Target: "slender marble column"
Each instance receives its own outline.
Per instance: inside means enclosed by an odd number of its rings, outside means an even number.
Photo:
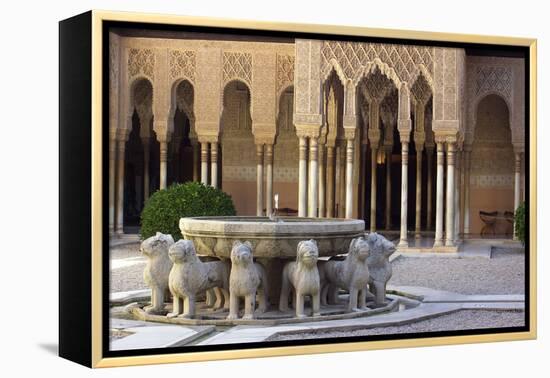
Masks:
[[[437,157],[436,196],[436,215],[435,234],[434,247],[439,247],[443,245],[443,203],[444,195],[443,191],[444,181],[444,144],[438,141],[437,146]]]
[[[433,147],[426,147],[427,165],[427,207],[426,222],[426,226],[427,230],[432,230],[432,202],[433,202],[432,198],[433,186],[432,182],[433,169],[432,164],[433,166]]]
[[[346,199],[345,218],[353,218],[353,170],[354,148],[354,140],[350,138],[347,139],[346,160]]]
[[[343,205],[342,200],[341,202],[342,197],[341,193],[342,185],[341,186],[342,178],[342,148],[339,142],[337,141],[335,161],[335,207],[334,211],[335,217],[341,217]]]
[[[416,186],[415,221],[415,238],[419,239],[421,236],[421,216],[422,194],[422,159],[423,143],[416,143]]]
[[[161,141],[160,144],[160,189],[165,189],[167,185],[167,161],[168,149],[168,145],[167,141]]]
[[[445,246],[454,246],[455,220],[455,142],[447,142],[447,172],[446,215],[446,225]]]
[[[346,211],[346,155],[347,153],[346,148],[346,144],[345,140],[341,142],[342,145],[340,149],[340,153],[339,188],[339,204],[340,202],[339,211],[339,217],[345,217]]]
[[[125,161],[125,146],[127,138],[120,138],[117,142],[117,156],[118,160],[117,179],[117,208],[116,219],[117,217],[116,226],[116,234],[123,234],[124,232],[123,228],[124,210],[124,195]]]
[[[201,142],[201,181],[204,185],[208,185],[208,160],[209,154],[208,147],[209,147],[207,142]]]
[[[370,220],[370,231],[375,233],[376,229],[376,216],[377,200],[376,202],[377,196],[377,158],[378,148],[377,144],[371,144],[371,197]]]
[[[521,155],[518,151],[515,154],[515,171],[514,194],[514,214],[520,204],[521,178]],[[515,231],[515,222],[514,224],[513,239],[517,241],[517,235]]]
[[[270,216],[273,212],[273,144],[266,144],[265,149],[266,178],[266,215]]]
[[[218,189],[218,143],[213,141],[210,145],[210,149],[211,171],[211,186]]]
[[[117,142],[115,138],[110,137],[109,140],[109,233],[113,234],[115,230],[115,214],[116,182],[115,184],[116,176],[116,156]]]
[[[318,154],[318,178],[319,182],[318,199],[318,207],[319,205],[318,214],[319,217],[325,217],[326,211],[326,201],[325,203],[326,195],[326,189],[325,185],[326,181],[325,166],[326,168],[325,161],[325,145],[320,143]]]
[[[386,146],[386,198],[385,227],[386,231],[391,229],[391,185],[392,179],[391,181],[392,150],[392,146]]]
[[[461,152],[460,150],[457,150],[455,154],[455,177],[454,210],[454,241],[456,245],[459,241],[460,227],[460,200],[460,190],[462,183],[461,184],[462,179]]]
[[[309,206],[308,211],[308,217],[317,217],[318,203],[318,162],[317,160],[318,144],[317,138],[310,137],[309,159],[310,163],[309,170],[309,195],[308,202]]]
[[[150,137],[142,137],[143,153],[143,186],[144,184],[143,194],[144,202],[149,198],[150,180],[149,174],[150,152]]]
[[[298,216],[303,217],[307,216],[307,152],[307,141],[306,137],[301,136],[299,139],[299,202],[299,209]]]
[[[327,177],[326,204],[327,202],[326,215],[328,217],[334,217],[334,203],[335,183],[334,160],[334,146],[327,146],[327,152],[326,156],[327,164]]]
[[[399,245],[403,247],[408,246],[407,229],[408,191],[408,146],[408,141],[402,141],[402,174],[401,197],[401,212],[400,235],[400,240]]]
[[[193,167],[193,180],[194,182],[199,181],[199,175],[200,155],[200,150],[198,144],[199,143],[195,141],[193,142],[192,143],[192,149],[193,157],[192,161]]]
[[[464,212],[463,216],[464,216],[463,222],[464,228],[464,234],[467,235],[470,233],[470,203],[469,199],[470,181],[470,162],[471,152],[468,148],[464,152],[464,208]]]
[[[257,169],[257,205],[256,216],[263,216],[263,144],[257,144],[256,147]]]

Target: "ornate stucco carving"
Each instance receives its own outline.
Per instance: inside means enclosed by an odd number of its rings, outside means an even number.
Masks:
[[[250,86],[252,83],[252,54],[244,52],[223,52],[223,84],[233,80],[242,80]]]
[[[347,79],[356,80],[364,74],[365,68],[371,65],[376,60],[382,62],[378,66],[387,66],[392,68],[399,81],[412,82],[420,72],[426,72],[428,77],[431,78],[433,73],[433,48],[425,46],[398,45],[352,42],[328,41],[323,41],[321,49],[321,57],[322,55],[321,68],[322,76],[326,78],[337,62],[337,70]]]
[[[174,79],[184,78],[190,80],[191,82],[195,82],[196,60],[196,54],[194,51],[186,50],[169,50],[170,77]]]
[[[128,55],[128,73],[130,78],[137,76],[141,74],[150,78],[150,79],[154,79],[155,61],[155,55],[153,49],[146,49],[130,48]]]
[[[277,73],[276,90],[278,94],[284,89],[289,86],[294,84],[294,70],[295,60],[294,56],[290,55],[285,55],[277,54]]]

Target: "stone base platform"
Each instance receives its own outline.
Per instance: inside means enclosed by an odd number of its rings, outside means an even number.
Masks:
[[[321,321],[350,319],[359,318],[396,311],[399,311],[399,298],[391,296],[386,298],[386,304],[381,307],[375,307],[373,302],[367,303],[368,309],[349,313],[345,312],[346,306],[344,303],[336,305],[329,305],[321,307],[321,316],[309,316],[302,318],[295,318],[293,310],[282,312],[273,308],[262,314],[256,314],[256,319],[244,319],[226,320],[228,310],[216,310],[206,307],[204,303],[197,303],[197,314],[195,319],[190,319],[179,317],[173,318],[169,318],[164,315],[155,315],[146,313],[143,308],[147,303],[132,303],[125,307],[126,311],[136,320],[176,325],[197,326],[209,325],[220,326],[251,325],[274,326],[274,325],[304,323]],[[166,308],[167,313],[171,311],[172,305],[167,303]]]

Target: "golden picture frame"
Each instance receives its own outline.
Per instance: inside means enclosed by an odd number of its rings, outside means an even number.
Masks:
[[[537,110],[537,39],[428,32],[327,25],[277,23],[168,15],[99,11],[94,10],[60,22],[60,321],[60,356],[92,368],[198,361],[369,350],[534,339],[537,335],[536,240],[537,178],[536,174]],[[435,336],[417,335],[398,336],[358,341],[348,338],[342,341],[320,342],[241,345],[188,350],[171,348],[164,353],[160,348],[150,352],[145,349],[115,353],[109,349],[109,287],[109,207],[109,182],[115,178],[109,175],[109,83],[109,31],[114,27],[130,27],[140,30],[178,31],[183,26],[192,31],[223,34],[230,31],[236,35],[253,35],[320,40],[373,41],[390,44],[398,43],[459,48],[466,46],[482,50],[486,46],[521,51],[525,58],[524,134],[524,199],[526,203],[525,272],[524,327],[505,331],[467,332]],[[344,218],[359,218],[357,214],[349,213]],[[448,119],[441,119],[440,124],[443,130]]]

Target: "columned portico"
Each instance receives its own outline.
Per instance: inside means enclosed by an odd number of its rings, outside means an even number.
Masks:
[[[303,217],[307,216],[307,145],[307,137],[303,136],[299,136],[299,187],[298,191],[299,199],[299,203],[298,216]]]

